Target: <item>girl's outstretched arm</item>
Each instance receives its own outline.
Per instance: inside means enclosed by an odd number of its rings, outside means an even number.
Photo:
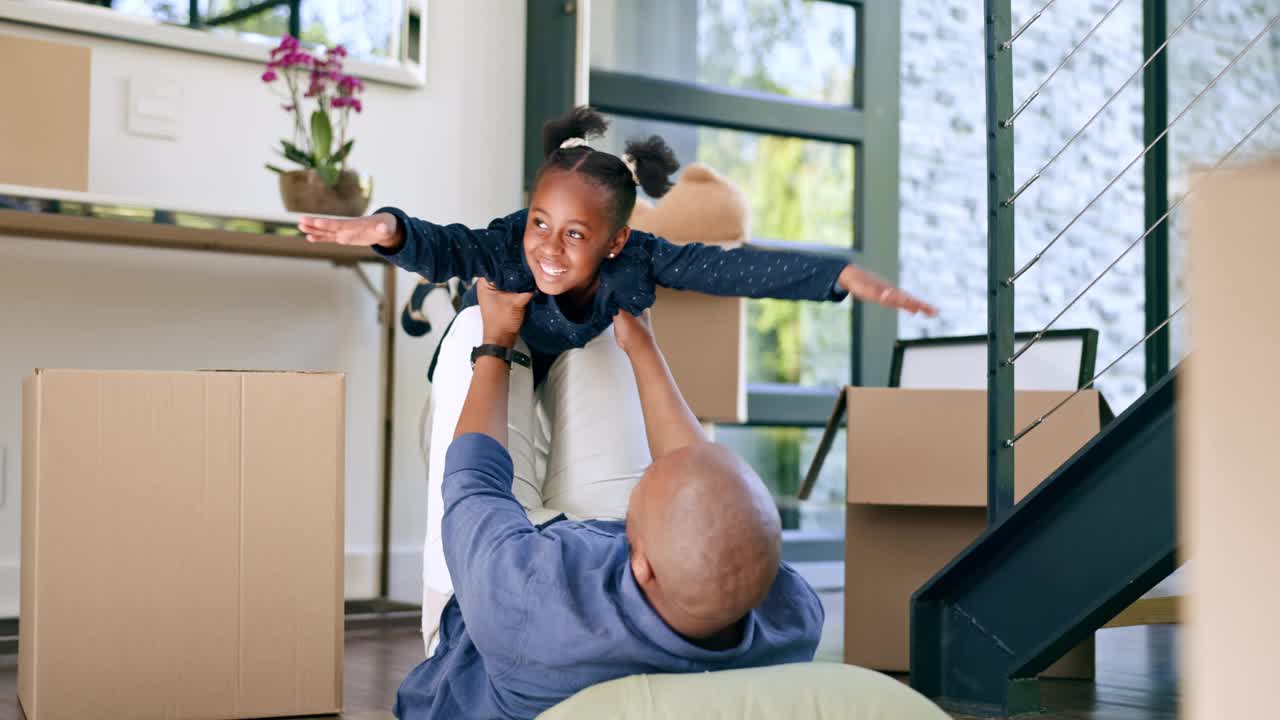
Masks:
[[[395,208],[384,208],[369,216],[357,218],[331,218],[303,217],[298,225],[309,241],[371,247],[394,264],[408,271],[417,273],[434,282],[441,282],[456,277],[467,279],[483,277],[497,280],[500,253],[512,240],[512,232],[518,237],[523,231],[523,222],[516,222],[513,216],[493,220],[487,229],[475,230],[459,224],[439,225],[409,216]]]
[[[648,244],[654,265],[654,279],[657,284],[675,289],[690,290],[713,295],[824,301],[839,301],[849,294],[860,300],[877,303],[915,313],[937,314],[935,308],[894,287],[877,276],[840,259],[799,252],[760,249],[747,246],[729,249],[696,243],[677,245],[658,237],[633,231],[631,240]]]

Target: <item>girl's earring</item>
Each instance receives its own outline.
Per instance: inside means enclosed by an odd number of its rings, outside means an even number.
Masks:
[[[611,259],[612,259],[615,257],[615,253],[611,253],[607,256]]]

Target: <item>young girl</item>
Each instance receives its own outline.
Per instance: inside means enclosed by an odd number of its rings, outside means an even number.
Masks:
[[[344,220],[304,218],[299,226],[311,241],[370,246],[397,265],[436,282],[483,277],[504,292],[532,293],[515,350],[532,355],[532,372],[512,370],[509,405],[509,449],[513,464],[513,492],[536,524],[564,514],[574,518],[622,519],[631,489],[650,462],[639,398],[629,362],[612,337],[611,321],[620,309],[637,316],[654,303],[655,285],[722,295],[839,301],[845,294],[914,312],[934,313],[934,309],[842,260],[745,247],[728,250],[699,244],[679,245],[626,227],[640,187],[655,198],[668,191],[677,163],[666,143],[657,137],[628,142],[623,158],[591,148],[586,140],[606,130],[605,119],[589,108],[578,108],[544,127],[545,162],[537,174],[529,207],[474,231],[460,225],[436,225],[388,207],[366,218]],[[424,548],[423,630],[428,656],[433,650],[440,613],[453,591],[440,536],[445,457],[469,383],[471,350],[492,340],[484,333],[474,287],[464,300],[464,307],[440,342],[431,398],[426,542]]]
[[[627,227],[639,186],[655,199],[666,193],[678,164],[670,148],[660,137],[628,141],[623,158],[591,148],[586,140],[604,133],[608,122],[592,108],[580,107],[543,127],[545,160],[536,177],[529,208],[492,221],[485,230],[473,230],[460,225],[440,225],[408,216],[397,208],[384,208],[369,217],[344,220],[304,217],[298,226],[310,241],[369,246],[396,265],[436,282],[483,277],[505,292],[537,292],[527,311],[521,335],[532,351],[536,383],[544,377],[551,360],[568,349],[581,347],[608,327],[619,308],[637,315],[654,303],[656,285],[717,295],[824,301],[841,301],[845,295],[909,311],[936,314],[936,310],[870,273],[838,259],[746,247],[727,250],[695,243],[681,246]],[[464,307],[475,305],[474,288],[464,300]]]

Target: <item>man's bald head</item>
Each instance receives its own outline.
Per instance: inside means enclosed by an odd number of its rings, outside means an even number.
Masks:
[[[651,603],[673,629],[691,638],[705,638],[727,628],[764,600],[778,571],[781,548],[781,528],[776,506],[757,474],[732,451],[711,443],[698,443],[661,457],[652,464],[632,493],[627,520],[633,572]]]

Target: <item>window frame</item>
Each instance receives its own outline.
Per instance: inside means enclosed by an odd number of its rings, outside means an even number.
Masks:
[[[39,27],[211,56],[235,59],[260,64],[265,61],[271,45],[234,36],[211,33],[197,27],[170,24],[148,17],[127,14],[107,8],[58,0],[28,0],[24,2],[0,0],[0,20],[35,27]],[[426,84],[427,32],[427,0],[400,0],[406,20],[400,30],[406,53],[425,59],[423,64],[408,58],[385,62],[349,57],[344,65],[345,71],[365,80],[393,86],[420,88]],[[419,16],[420,27],[417,47],[410,51],[407,45],[409,41],[408,18],[411,13]]]
[[[647,119],[843,143],[855,146],[854,229],[849,248],[754,238],[750,244],[842,255],[896,284],[898,279],[900,37],[901,7],[897,0],[823,0],[853,7],[857,14],[854,64],[855,72],[853,105],[837,106],[609,70],[589,69],[585,91],[575,81],[588,59],[578,38],[578,28],[590,25],[577,15],[590,12],[590,1],[528,0],[525,183],[526,193],[541,162],[540,126],[548,119],[556,117],[582,97],[603,112]],[[748,383],[746,426],[824,427],[838,389],[834,387]],[[897,339],[896,312],[852,300],[850,385],[887,386],[893,346]],[[814,532],[800,531],[795,540],[825,556],[839,553],[831,538],[814,539]]]

